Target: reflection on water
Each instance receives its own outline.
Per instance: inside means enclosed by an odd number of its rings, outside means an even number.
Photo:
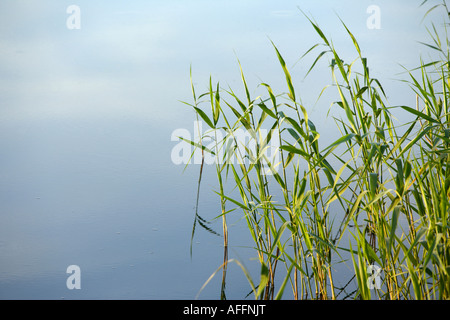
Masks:
[[[173,144],[168,143],[171,128],[152,127],[143,121],[122,121],[113,122],[54,122],[50,121],[29,123],[25,132],[19,127],[3,127],[10,135],[17,131],[16,137],[2,142],[1,149],[7,151],[8,156],[2,159],[3,176],[0,182],[0,199],[3,203],[0,221],[0,299],[194,299],[203,284],[223,261],[223,238],[199,227],[194,236],[192,260],[190,256],[190,240],[195,211],[199,165],[188,166],[185,171],[171,162],[170,153]],[[235,211],[228,217],[229,239],[229,258],[241,261],[256,282],[259,278],[259,266],[250,236],[239,212]],[[214,191],[217,185],[214,166],[204,165],[198,214],[209,221],[220,214],[220,201]],[[225,288],[227,299],[253,298],[248,282],[239,266],[232,263],[228,266]],[[222,275],[218,273],[200,294],[200,299],[220,299]],[[68,290],[66,268],[71,265],[78,265],[81,270],[81,290]],[[341,287],[353,276],[346,265],[337,265],[336,270],[344,276],[335,283]],[[221,219],[207,226],[221,234]],[[285,290],[284,298],[292,298],[291,290]],[[284,277],[281,269],[276,277]]]
[[[0,185],[2,207],[0,222],[0,298],[7,299],[114,298],[130,299],[193,298],[217,264],[216,247],[221,245],[220,238],[200,233],[196,235],[192,261],[189,254],[190,227],[193,220],[197,166],[184,171],[170,162],[170,151],[166,132],[154,133],[140,123],[82,124],[82,130],[59,123],[37,123],[32,124],[13,141],[3,142],[2,149],[8,151],[8,157],[2,159],[3,176]],[[73,264],[81,267],[82,290],[67,290],[66,285],[66,268]],[[213,202],[204,197],[201,210],[207,210]],[[104,129],[102,134],[97,133],[100,125]],[[149,143],[149,136],[158,137]],[[4,128],[11,133],[15,128]],[[210,290],[211,298],[216,297]],[[35,141],[31,145],[26,141]],[[203,293],[208,296],[208,289]]]
[[[190,256],[190,243],[195,207],[199,165],[188,166],[185,171],[171,162],[171,133],[177,128],[193,128],[194,115],[191,109],[176,101],[190,99],[189,64],[193,64],[200,86],[207,87],[210,72],[226,87],[240,82],[235,51],[248,74],[249,87],[264,80],[279,87],[285,82],[267,36],[275,41],[291,65],[318,40],[296,8],[269,1],[258,2],[253,6],[236,1],[231,5],[217,2],[179,3],[169,9],[166,1],[139,2],[134,9],[125,4],[97,1],[88,6],[81,5],[82,29],[67,31],[65,11],[51,2],[43,1],[39,10],[49,15],[44,20],[33,10],[11,1],[7,10],[0,10],[0,21],[8,26],[2,50],[0,100],[0,299],[192,299],[223,259],[223,239],[200,228],[195,235],[192,260]],[[410,41],[408,36],[417,33],[416,21],[409,15],[399,15],[396,3],[384,6],[386,21],[394,21],[399,25],[384,27],[376,33],[365,28],[369,1],[358,1],[344,8],[330,0],[328,5],[302,4],[302,10],[320,18],[323,30],[334,31],[337,25],[342,29],[335,10],[350,26],[376,71],[388,78],[395,72],[392,66],[411,58],[407,53],[413,53],[416,59],[418,37]],[[293,75],[313,116],[326,145],[325,139],[336,140],[326,121],[334,127],[332,118],[324,119],[330,103],[314,104],[323,87],[329,84],[329,72],[311,74],[307,82],[302,80],[312,61],[293,70]],[[229,258],[239,259],[249,270],[255,281],[259,278],[259,264],[254,260],[255,250],[245,247],[253,243],[237,213],[229,218]],[[213,191],[217,184],[214,169],[207,166],[203,173],[199,215],[208,220],[220,215],[218,197]],[[227,271],[226,296],[230,299],[241,299],[249,293],[250,287],[238,265],[230,264]],[[81,290],[67,290],[68,265],[78,265],[81,269]],[[200,298],[220,299],[221,277],[217,275],[201,293]],[[336,280],[336,286],[344,287],[352,275],[344,264],[334,266],[343,276]],[[395,86],[390,89],[394,100],[408,96]],[[210,226],[220,232],[221,225],[219,220]],[[341,42],[343,33],[334,33],[333,37]],[[287,289],[284,297],[291,298]]]

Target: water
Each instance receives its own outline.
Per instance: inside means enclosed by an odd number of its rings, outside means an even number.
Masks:
[[[102,123],[88,121],[76,124],[69,120],[64,122],[34,121],[25,128],[4,126],[4,130],[17,138],[10,142],[3,141],[2,149],[8,151],[9,161],[3,161],[2,193],[1,200],[3,204],[0,231],[0,249],[2,253],[0,280],[1,286],[0,297],[4,299],[72,299],[192,299],[197,295],[202,285],[221,263],[222,239],[198,228],[194,239],[192,260],[190,256],[190,240],[193,221],[199,166],[188,167],[183,173],[183,167],[173,165],[170,160],[171,145],[166,142],[171,132],[160,127],[162,139],[149,139],[153,128],[145,121]],[[216,198],[209,189],[214,183],[210,170],[206,167],[203,182],[200,209],[199,213],[211,220],[216,214]],[[79,265],[81,270],[81,290],[68,290],[66,286],[66,270],[69,265]],[[201,298],[218,298],[217,285],[213,282],[202,293]],[[220,231],[219,222],[210,225]],[[231,239],[236,242],[234,234]]]
[[[0,299],[194,299],[203,284],[222,262],[222,239],[200,228],[196,231],[191,258],[190,245],[199,167],[175,165],[169,158],[175,143],[169,139],[176,128],[184,128],[193,133],[194,112],[177,100],[190,101],[189,66],[193,65],[195,81],[199,92],[207,87],[210,74],[225,86],[238,87],[240,82],[235,53],[240,59],[252,88],[262,80],[271,84],[275,91],[284,91],[283,77],[267,35],[275,42],[291,66],[311,46],[319,40],[294,4],[265,2],[225,3],[170,1],[121,3],[78,1],[81,12],[81,30],[68,30],[66,24],[68,3],[56,4],[52,1],[34,1],[32,5],[19,2],[3,2],[0,6],[1,53],[0,104]],[[340,24],[333,11],[337,9],[374,62],[373,70],[378,70],[393,87],[388,92],[395,102],[405,95],[397,82],[390,80],[399,68],[397,62],[415,62],[418,44],[410,35],[417,31],[420,15],[406,0],[384,5],[383,29],[370,31],[365,27],[366,9],[373,1],[345,1],[340,5],[319,6],[308,2],[302,8],[318,19],[324,29],[331,32]],[[238,258],[247,266],[254,279],[258,278],[258,265],[253,259],[256,253],[244,247],[252,243],[238,214],[230,218],[230,258]],[[324,79],[320,70],[306,81],[297,81],[303,99],[318,127],[329,128],[324,115],[330,104],[313,105],[323,86],[329,83],[329,72]],[[202,183],[199,213],[207,219],[213,219],[219,212],[213,167],[206,167]],[[227,297],[237,299],[245,298],[250,289],[240,268],[233,263],[228,270]],[[77,264],[81,270],[81,290],[68,290],[66,268]],[[220,297],[220,274],[200,293],[200,298],[215,299]],[[312,61],[295,67],[293,76],[301,80]],[[333,130],[320,130],[323,139],[333,139]],[[221,224],[219,219],[210,226],[220,232]],[[344,31],[336,36],[336,44],[342,44]],[[311,83],[318,84],[311,91]]]

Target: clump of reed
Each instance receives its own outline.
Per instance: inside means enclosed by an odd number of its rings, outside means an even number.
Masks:
[[[252,97],[243,72],[240,67],[244,96],[240,97],[231,89],[222,89],[210,80],[208,91],[197,98],[193,84],[194,109],[198,119],[209,125],[210,131],[204,134],[212,141],[206,147],[202,140],[190,142],[216,158],[216,170],[219,187],[216,192],[220,199],[224,244],[224,262],[217,271],[222,270],[222,289],[221,298],[225,298],[224,288],[228,258],[228,232],[226,216],[240,213],[245,219],[261,269],[259,283],[254,283],[247,270],[237,261],[244,271],[256,299],[280,299],[289,286],[295,299],[336,299],[343,298],[366,299],[450,299],[450,126],[450,56],[446,38],[442,43],[434,26],[430,35],[433,43],[427,45],[440,54],[440,59],[422,65],[410,71],[408,83],[417,99],[416,105],[389,107],[383,87],[369,72],[368,60],[362,55],[359,44],[343,21],[343,28],[354,44],[356,59],[346,64],[316,22],[307,18],[322,42],[307,50],[308,55],[320,47],[326,48],[319,53],[309,71],[313,70],[319,60],[329,57],[332,85],[340,98],[331,105],[343,111],[343,116],[334,120],[342,135],[329,145],[322,147],[319,132],[296,93],[291,75],[279,50],[273,46],[286,82],[286,93],[276,94],[268,83],[260,83],[266,96]],[[356,290],[345,297],[340,296],[344,289],[335,285],[338,275],[334,270],[335,264],[348,262],[353,269]],[[369,286],[368,266],[375,263],[381,268],[380,285],[375,288]],[[413,117],[412,121],[399,125],[394,119],[393,112],[406,113]],[[237,131],[243,129],[249,133],[246,144],[236,138]],[[268,156],[268,147],[276,141],[277,153]],[[231,182],[234,192],[225,192],[224,186]],[[283,275],[277,284],[275,279],[277,273]]]

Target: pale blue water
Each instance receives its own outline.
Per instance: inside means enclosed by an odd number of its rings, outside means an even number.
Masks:
[[[320,6],[317,2],[217,1],[135,1],[131,4],[102,1],[77,1],[81,11],[81,30],[68,30],[66,24],[68,2],[40,1],[27,2],[3,1],[0,5],[0,195],[0,299],[194,299],[203,284],[222,262],[222,239],[199,228],[195,236],[192,259],[189,253],[199,167],[176,165],[171,161],[171,150],[177,144],[170,139],[174,129],[184,128],[193,133],[194,112],[178,100],[190,101],[189,67],[192,63],[198,94],[207,88],[210,75],[224,86],[240,87],[240,77],[235,56],[240,58],[252,89],[261,81],[269,82],[276,91],[285,91],[284,79],[268,37],[276,43],[290,67],[315,43],[320,41],[296,6],[313,15],[341,49],[355,59],[355,54],[336,15],[335,10],[354,32],[372,63],[372,70],[392,86],[387,91],[394,104],[403,99],[414,102],[414,96],[406,96],[404,87],[391,80],[401,69],[397,63],[417,65],[417,39],[423,39],[419,22],[423,13],[413,1],[380,1],[382,26],[380,30],[368,30],[366,9],[373,1],[326,1]],[[292,72],[301,95],[326,142],[334,138],[332,119],[325,118],[330,102],[314,104],[321,89],[331,81],[326,63],[306,80],[302,78],[315,58],[311,57],[303,64],[297,64]],[[254,260],[255,252],[244,247],[251,243],[240,215],[230,216],[230,258],[240,259],[258,280],[258,266]],[[213,192],[216,184],[213,167],[206,167],[202,183],[199,213],[209,220],[219,213],[217,197]],[[227,283],[227,298],[243,299],[250,289],[240,268],[233,263],[229,268]],[[81,289],[68,290],[66,268],[77,264],[81,270]],[[199,298],[216,299],[220,297],[220,273],[201,293]],[[342,266],[342,286],[351,274]],[[220,220],[210,226],[220,232]]]

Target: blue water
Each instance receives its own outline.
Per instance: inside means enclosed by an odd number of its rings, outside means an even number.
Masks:
[[[423,13],[409,1],[381,2],[383,24],[380,30],[368,30],[366,9],[373,1],[325,1],[323,5],[264,1],[234,2],[135,1],[131,4],[105,1],[77,1],[81,11],[81,30],[68,30],[66,24],[68,2],[42,1],[27,5],[21,2],[3,1],[0,5],[1,62],[0,67],[0,299],[194,299],[203,284],[220,265],[223,258],[222,238],[198,227],[193,242],[193,256],[189,256],[199,169],[199,165],[174,165],[170,155],[176,142],[171,141],[171,132],[182,127],[193,133],[194,112],[178,100],[191,102],[189,67],[193,66],[194,81],[198,95],[207,88],[210,75],[226,89],[229,85],[239,91],[240,77],[236,56],[240,59],[252,90],[262,81],[270,83],[277,92],[285,91],[284,78],[268,37],[276,43],[290,66],[319,39],[298,9],[297,5],[315,17],[339,47],[354,60],[355,54],[336,15],[337,11],[361,42],[373,71],[393,86],[387,90],[394,104],[406,97],[404,88],[391,79],[402,70],[397,63],[417,63],[419,23]],[[332,119],[326,117],[331,99],[315,104],[321,89],[331,81],[326,62],[306,80],[302,78],[315,58],[296,65],[292,73],[301,96],[325,141],[335,138]],[[242,261],[257,283],[259,268],[241,215],[237,213],[229,217],[230,257]],[[211,221],[211,229],[221,232],[221,221],[212,219],[220,213],[213,166],[205,167],[201,188],[199,214]],[[243,299],[251,289],[238,264],[231,264],[228,269],[227,298]],[[219,299],[222,273],[218,273],[198,297],[206,299]],[[66,268],[72,264],[80,267],[81,289],[68,290]],[[342,286],[351,275],[345,266],[336,266],[343,275]],[[408,101],[413,102],[416,97],[408,96]]]

